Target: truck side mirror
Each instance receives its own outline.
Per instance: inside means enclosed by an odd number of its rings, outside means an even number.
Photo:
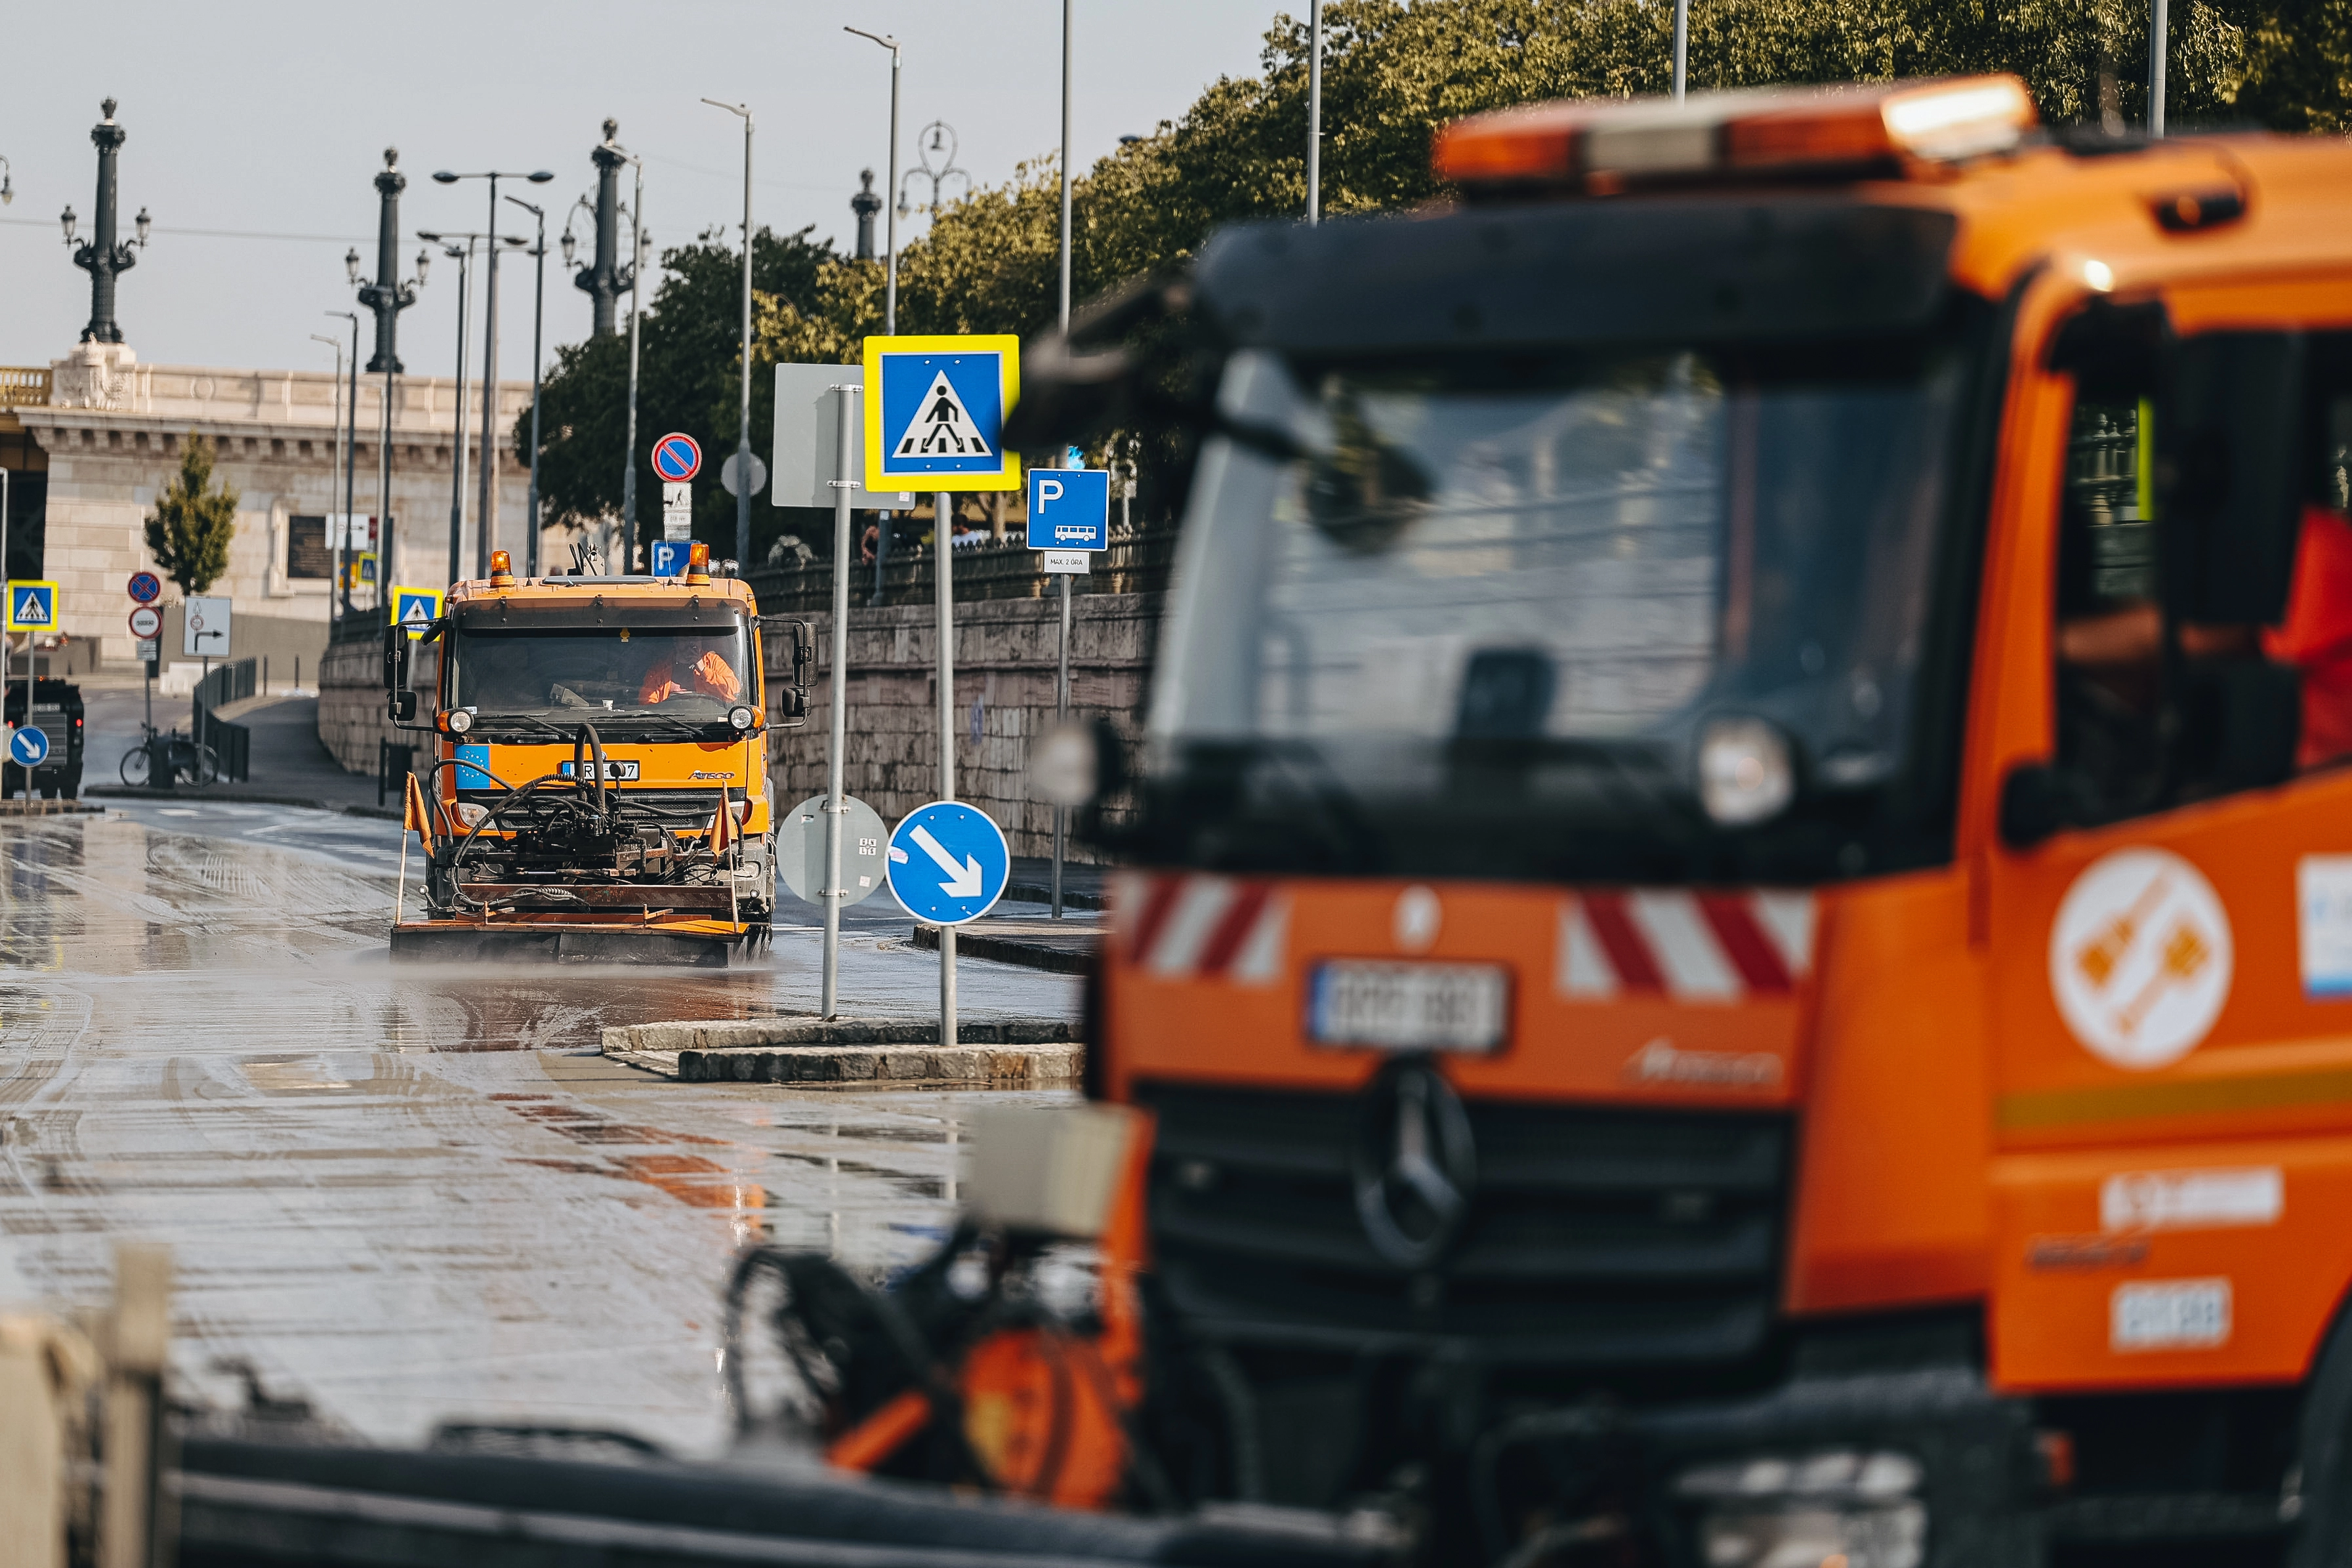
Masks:
[[[786,620],[771,623],[777,634],[791,637],[789,684],[774,695],[778,727],[794,727],[806,722],[810,710],[810,681],[814,660],[814,644],[812,627],[806,621]]]
[[[402,690],[392,695],[391,714],[397,721],[404,722],[414,721],[417,711],[417,694],[412,690]]]
[[[397,626],[383,627],[383,689],[387,691],[396,691],[408,684],[408,634]]]
[[[2156,462],[2167,595],[2177,619],[2203,623],[2274,625],[2284,618],[2296,552],[2305,489],[2305,339],[2297,332],[2246,331],[2203,334],[2180,340],[2173,346],[2166,395],[2156,415]]]

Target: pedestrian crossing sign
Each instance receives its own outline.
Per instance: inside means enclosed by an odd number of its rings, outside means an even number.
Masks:
[[[1022,483],[1018,456],[1004,450],[1001,436],[1004,420],[1017,395],[1020,343],[1017,335],[870,336],[865,340],[866,490],[907,492],[1018,490]]]
[[[59,585],[54,581],[9,581],[6,585],[7,605],[6,629],[10,631],[50,631],[56,629]]]
[[[443,595],[440,591],[423,588],[395,586],[392,591],[390,606],[392,621],[405,627],[412,641],[420,637],[427,627],[441,613]]]

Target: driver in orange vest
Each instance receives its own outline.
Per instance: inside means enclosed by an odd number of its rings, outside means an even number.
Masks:
[[[718,648],[694,637],[677,638],[667,658],[656,660],[647,669],[640,690],[639,702],[651,707],[676,694],[706,695],[730,703],[738,700],[742,689],[740,679]],[[697,647],[703,648],[698,657],[693,657]]]

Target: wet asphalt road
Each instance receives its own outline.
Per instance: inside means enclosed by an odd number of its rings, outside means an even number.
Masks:
[[[102,1303],[116,1239],[168,1241],[178,1262],[173,1368],[192,1394],[232,1406],[242,1395],[227,1363],[248,1362],[273,1396],[308,1398],[321,1415],[374,1440],[415,1441],[441,1420],[527,1421],[624,1428],[685,1452],[712,1452],[724,1439],[716,1370],[719,1290],[734,1249],[754,1237],[819,1248],[877,1275],[920,1257],[950,1214],[961,1095],[792,1092],[770,1087],[676,1085],[595,1056],[602,1026],[665,1018],[752,1016],[814,1008],[817,953],[812,931],[782,930],[770,963],[728,971],[433,969],[389,963],[383,948],[400,842],[395,825],[311,810],[142,803],[99,816],[0,820],[0,1305]],[[854,912],[843,962],[845,1011],[921,1016],[936,1001],[935,960],[903,947],[908,923],[881,896]],[[967,959],[959,983],[967,1018],[1008,1012],[1076,1015],[1075,981]]]

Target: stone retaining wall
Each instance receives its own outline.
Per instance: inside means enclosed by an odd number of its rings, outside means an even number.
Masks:
[[[1029,797],[1026,747],[1055,723],[1058,598],[962,602],[956,606],[957,794],[995,818],[1018,856],[1050,853],[1052,808]],[[936,795],[938,724],[933,667],[936,611],[927,605],[851,610],[846,788],[891,823]],[[1071,661],[1073,713],[1108,717],[1131,742],[1139,736],[1146,678],[1156,644],[1163,595],[1078,593],[1074,599]],[[332,643],[320,669],[319,731],[322,741],[348,772],[373,777],[382,739],[423,739],[396,734],[386,716],[381,679],[382,636],[370,626],[370,636]],[[824,791],[829,711],[830,616],[818,613],[795,616],[810,624],[818,654],[811,677],[812,710],[805,726],[770,731],[780,808]],[[789,641],[771,616],[765,641],[771,705],[788,676]],[[1073,844],[1073,860],[1093,859],[1092,851]]]

